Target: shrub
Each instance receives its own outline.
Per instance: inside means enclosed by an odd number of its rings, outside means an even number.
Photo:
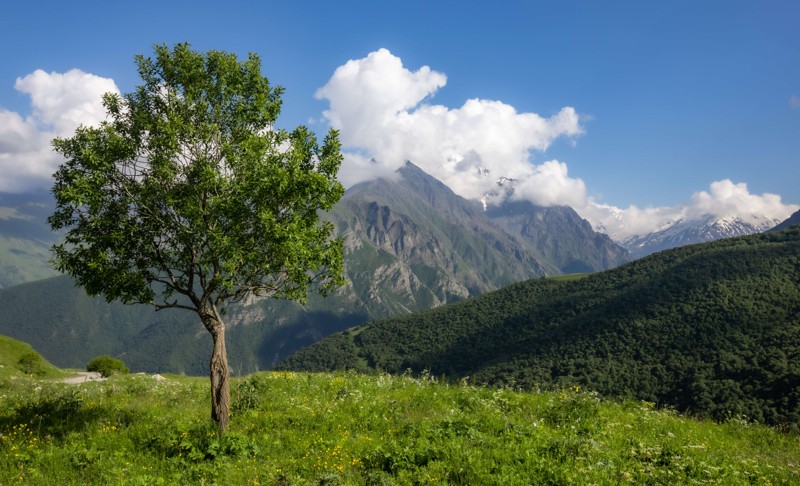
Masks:
[[[90,360],[87,365],[87,371],[95,372],[99,372],[103,378],[116,374],[126,374],[130,372],[126,365],[120,360],[109,356],[99,356]]]
[[[17,368],[25,374],[34,375],[40,375],[44,374],[44,364],[42,358],[38,353],[31,351],[23,354],[17,362]]]

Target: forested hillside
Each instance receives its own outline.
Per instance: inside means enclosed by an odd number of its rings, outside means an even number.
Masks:
[[[774,424],[800,422],[800,227],[787,230],[724,240],[665,251],[609,271],[573,280],[543,278],[527,281],[453,305],[410,315],[377,321],[334,335],[290,357],[280,367],[295,370],[321,370],[342,369],[429,372],[455,379],[468,376],[475,382],[534,388],[554,388],[577,385],[611,396],[629,396],[719,419],[734,415]]]

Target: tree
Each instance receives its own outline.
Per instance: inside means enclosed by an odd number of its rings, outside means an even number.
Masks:
[[[86,369],[90,372],[98,372],[103,377],[109,377],[115,374],[128,374],[130,371],[123,361],[120,360],[107,355],[103,355],[91,359],[87,364]]]
[[[281,105],[282,87],[272,87],[261,73],[260,59],[252,53],[241,63],[234,54],[216,51],[197,53],[187,44],[178,44],[171,50],[165,45],[155,46],[155,59],[138,56],[134,60],[144,83],[126,95],[104,94],[103,99],[108,119],[98,127],[79,127],[72,138],[54,139],[54,149],[67,159],[56,172],[53,190],[57,207],[48,220],[54,230],[67,229],[64,243],[53,246],[55,268],[72,276],[89,294],[129,303],[147,303],[158,309],[175,308],[195,311],[214,341],[210,365],[212,416],[222,432],[228,427],[230,406],[229,374],[223,317],[225,306],[251,295],[304,301],[311,286],[324,295],[343,283],[341,240],[332,237],[333,225],[318,220],[318,211],[328,211],[345,191],[336,177],[342,159],[337,131],[330,130],[321,147],[312,132],[301,126],[290,132],[274,127]]]

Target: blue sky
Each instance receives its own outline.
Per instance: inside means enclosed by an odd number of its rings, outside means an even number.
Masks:
[[[549,121],[568,106],[579,116],[572,130],[553,131],[552,137],[530,149],[525,162],[535,167],[556,159],[569,183],[561,189],[582,192],[583,201],[620,208],[685,207],[698,191],[715,198],[712,182],[729,180],[734,193],[759,196],[768,193],[780,195],[784,204],[800,202],[800,1],[579,2],[420,2],[198,2],[40,2],[6,4],[0,23],[0,111],[25,119],[33,114],[30,94],[14,88],[17,80],[38,70],[61,73],[74,69],[113,80],[122,92],[129,91],[138,82],[132,60],[135,53],[150,54],[152,44],[189,41],[196,50],[215,49],[261,55],[266,77],[286,88],[280,125],[308,124],[321,131],[333,121],[322,114],[335,101],[314,94],[331,80],[337,67],[385,49],[411,74],[426,66],[447,79],[435,84],[424,97],[402,108],[412,113],[424,105],[442,106],[455,113],[470,99],[497,101],[521,114],[530,113]],[[371,120],[353,115],[339,128],[359,153],[370,152],[369,142],[346,134]],[[477,151],[484,163],[494,155]],[[353,99],[341,93],[340,103]]]

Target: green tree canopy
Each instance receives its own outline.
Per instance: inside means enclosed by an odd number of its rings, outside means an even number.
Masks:
[[[274,127],[280,110],[282,87],[272,87],[262,74],[260,59],[252,53],[242,62],[234,54],[217,51],[194,52],[188,44],[178,44],[171,50],[165,45],[155,46],[155,59],[137,55],[135,64],[144,83],[126,95],[105,94],[103,100],[109,119],[98,127],[79,127],[73,137],[53,140],[54,149],[67,159],[55,175],[54,193],[57,207],[49,222],[53,230],[68,229],[64,243],[53,247],[55,268],[70,275],[91,294],[128,303],[147,303],[159,308],[180,308],[195,311],[215,342],[211,360],[212,416],[223,431],[228,425],[230,405],[227,356],[222,315],[225,305],[251,295],[304,300],[310,286],[324,294],[342,283],[342,241],[332,238],[332,224],[318,221],[318,211],[330,209],[345,191],[336,177],[342,159],[337,131],[331,130],[320,147],[314,133],[301,126],[290,132]]]

